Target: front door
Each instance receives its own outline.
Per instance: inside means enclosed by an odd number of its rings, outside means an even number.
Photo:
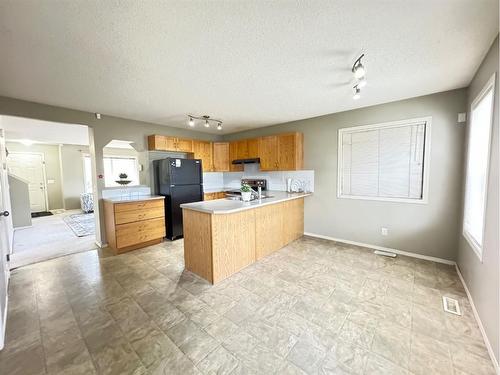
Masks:
[[[13,152],[8,155],[7,159],[8,169],[10,173],[28,182],[29,190],[30,207],[32,212],[40,212],[47,211],[46,200],[46,187],[43,155],[36,153],[21,153]]]
[[[3,129],[0,128],[0,351],[4,345],[4,337],[6,318],[7,291],[9,276],[9,269],[6,255],[10,253],[11,244],[10,246],[11,235],[13,231],[11,218],[10,215],[10,193],[9,195],[6,161],[5,143]]]

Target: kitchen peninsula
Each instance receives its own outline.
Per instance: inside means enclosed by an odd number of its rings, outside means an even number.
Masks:
[[[304,231],[304,198],[311,193],[290,193],[278,191],[268,191],[268,198],[247,202],[225,199],[182,204],[184,232],[184,256],[186,269],[196,274],[214,284],[234,274],[257,260],[270,254],[302,236]]]

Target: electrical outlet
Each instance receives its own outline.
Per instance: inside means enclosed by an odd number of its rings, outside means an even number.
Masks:
[[[381,230],[381,235],[386,236],[388,235],[388,228],[382,227]]]

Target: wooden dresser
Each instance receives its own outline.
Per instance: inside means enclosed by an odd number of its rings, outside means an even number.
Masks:
[[[108,246],[112,248],[116,254],[160,243],[166,234],[165,225],[164,196],[149,196],[138,199],[104,199],[104,210],[106,235]]]

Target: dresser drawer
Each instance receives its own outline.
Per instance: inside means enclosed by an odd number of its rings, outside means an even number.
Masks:
[[[123,211],[115,212],[115,221],[116,225],[127,223],[131,223],[149,219],[160,218],[164,217],[164,210],[163,206],[139,210]]]
[[[114,207],[115,213],[129,211],[142,210],[146,210],[154,208],[164,208],[164,199],[155,199],[153,200],[139,201],[135,202],[123,203],[115,203]]]
[[[158,219],[147,220],[139,222],[117,225],[116,228],[116,239],[117,247],[120,248],[125,247],[152,240],[162,238],[165,236],[165,222],[163,218],[156,218]]]

